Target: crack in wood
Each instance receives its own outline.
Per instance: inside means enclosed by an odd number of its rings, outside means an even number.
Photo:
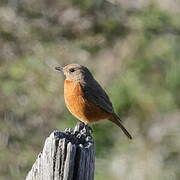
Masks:
[[[40,153],[32,168],[27,175],[26,180],[94,180],[95,156],[95,151],[94,142],[90,131],[92,130],[88,126],[83,123],[78,123],[73,130],[69,128],[64,131],[56,131],[52,132],[50,136],[46,139],[44,147],[42,153]]]

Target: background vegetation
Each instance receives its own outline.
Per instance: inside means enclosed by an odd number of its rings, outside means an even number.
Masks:
[[[168,0],[164,1],[140,1],[68,0],[64,1],[60,0],[38,0],[0,0],[0,7],[0,180],[15,180],[24,179],[26,175],[43,146],[45,138],[55,129],[62,130],[67,127],[72,127],[76,124],[76,120],[65,108],[63,97],[63,75],[53,70],[54,66],[72,63],[78,63],[89,67],[100,83],[105,87],[111,98],[116,110],[121,116],[126,126],[135,138],[130,142],[115,125],[105,121],[93,126],[96,145],[96,169],[95,180],[180,180],[180,174],[180,92],[180,2]]]

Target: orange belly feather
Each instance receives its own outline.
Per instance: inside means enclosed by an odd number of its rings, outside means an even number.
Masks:
[[[94,122],[99,120],[108,118],[109,117],[109,113],[105,112],[105,111],[94,104],[88,100],[85,99],[84,96],[82,89],[79,82],[76,82],[65,80],[64,85],[64,96],[66,105],[70,112],[77,118],[81,121],[85,123],[89,123]]]

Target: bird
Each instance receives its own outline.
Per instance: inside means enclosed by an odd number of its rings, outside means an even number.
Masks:
[[[65,103],[68,109],[72,114],[73,115],[82,122],[87,125],[91,123],[106,119],[112,122],[118,126],[119,126],[126,136],[130,139],[132,139],[131,135],[122,124],[122,122],[120,118],[115,112],[112,104],[109,97],[105,91],[98,82],[97,82],[88,68],[82,65],[76,64],[69,64],[65,66],[64,67],[60,66],[55,67],[56,70],[61,71],[65,75],[64,86],[64,97]]]

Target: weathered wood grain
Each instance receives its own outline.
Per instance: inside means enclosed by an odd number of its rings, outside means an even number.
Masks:
[[[28,174],[26,180],[94,180],[95,159],[95,155],[94,144],[92,136],[91,136],[89,127],[83,124],[84,123],[80,123],[75,126],[74,130],[70,129],[66,129],[65,131],[56,131],[52,132],[45,142],[43,150],[38,156],[34,164]]]

